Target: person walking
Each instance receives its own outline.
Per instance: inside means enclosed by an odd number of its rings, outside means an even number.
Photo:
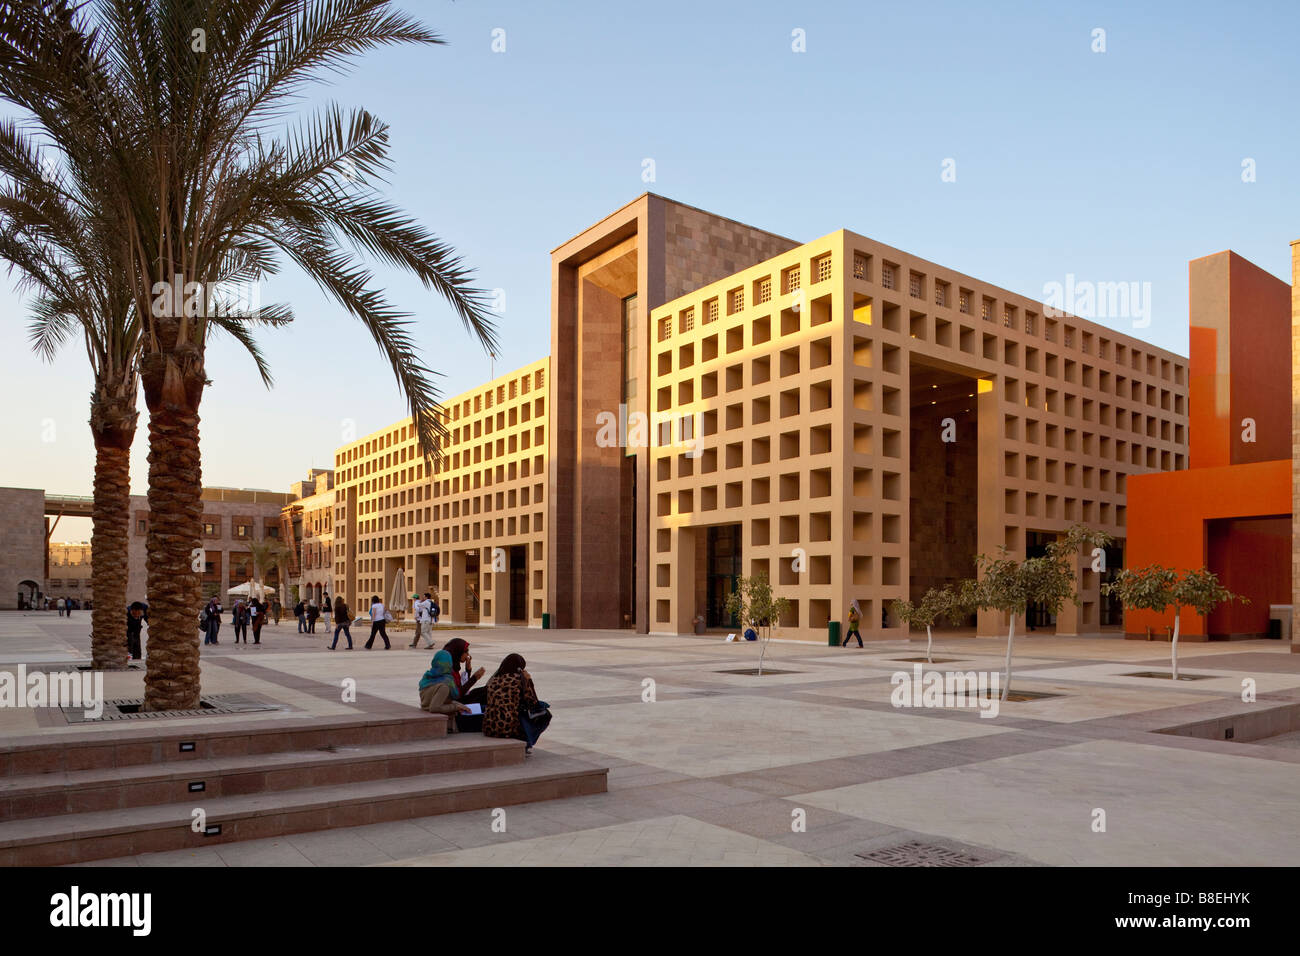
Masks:
[[[307,632],[314,635],[316,625],[320,612],[319,608],[314,600],[310,600],[307,607],[308,628]]]
[[[346,635],[348,643],[348,650],[353,650],[353,644],[350,632],[350,625],[351,613],[341,596],[335,598],[334,608],[335,630],[330,650],[336,649],[340,630]]]
[[[432,623],[435,627],[437,625],[441,610],[439,600],[435,592],[431,599],[431,604],[430,611]]]
[[[377,634],[383,638],[386,650],[391,649],[391,645],[386,630],[386,625],[388,618],[388,613],[381,599],[377,596],[373,596],[370,607],[371,622],[371,629],[368,641],[364,646],[367,650],[372,649],[375,638]]]
[[[138,660],[142,659],[141,632],[147,620],[147,605],[137,600],[128,607],[126,622],[126,636],[129,659]]]
[[[220,626],[220,619],[221,607],[214,595],[205,607],[201,623],[204,623],[204,644],[213,645],[218,643],[217,636]]]
[[[55,604],[57,612],[59,617],[64,617],[64,598],[57,598]]]
[[[294,613],[298,623],[298,633],[306,633],[305,612],[306,614],[305,602],[300,599],[294,608]]]
[[[70,618],[72,616],[72,612],[74,608],[74,600],[70,597],[65,600],[65,615]]]
[[[840,647],[845,647],[848,645],[850,638],[856,636],[860,648],[864,647],[862,638],[859,630],[861,617],[859,602],[855,598],[851,603],[848,613],[848,630]]]
[[[423,633],[428,641],[427,648],[432,648],[431,632],[429,628],[431,621],[429,610],[430,603],[427,594],[421,599],[416,594],[413,609],[415,620],[415,637],[408,647],[412,649],[417,648]]]
[[[324,591],[320,607],[320,613],[324,628],[326,633],[328,633],[331,625],[332,609],[332,602],[327,592]]]
[[[254,639],[254,644],[260,646],[260,637],[261,631],[268,617],[269,607],[268,602],[251,599],[250,604],[250,618]]]
[[[271,609],[274,622],[277,627],[280,622],[281,614],[282,610],[282,606],[278,596],[273,596],[271,604]]]
[[[244,646],[248,644],[248,638],[249,609],[247,603],[241,598],[234,606],[232,616],[235,633],[235,644],[238,645],[242,635]]]

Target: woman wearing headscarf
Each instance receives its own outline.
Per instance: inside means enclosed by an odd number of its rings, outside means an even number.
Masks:
[[[520,654],[512,653],[504,659],[498,670],[488,682],[484,712],[483,732],[486,737],[509,738],[524,740],[527,745],[525,753],[531,754],[533,744],[548,720],[534,726],[534,733],[531,738],[525,731],[520,715],[521,706],[531,710],[538,707],[539,701],[531,677],[525,669],[526,661]]]
[[[485,674],[485,669],[481,667],[471,674],[472,658],[469,652],[468,642],[460,638],[454,638],[445,644],[443,650],[450,654],[454,667],[453,674],[455,679],[458,693],[458,699],[467,704],[477,703],[481,705],[486,703],[486,688],[473,689],[478,680]]]
[[[859,630],[861,617],[860,607],[856,599],[851,602],[848,614],[848,629],[841,647],[847,646],[850,638],[856,636],[860,648],[864,646],[861,634]]]
[[[447,729],[450,734],[458,731],[454,717],[458,714],[468,712],[469,708],[459,701],[454,672],[455,667],[451,655],[445,650],[440,650],[434,655],[430,667],[421,678],[419,685],[421,708],[427,712],[446,715],[449,719]]]

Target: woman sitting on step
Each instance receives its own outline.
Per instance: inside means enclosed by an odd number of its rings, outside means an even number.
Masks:
[[[419,684],[420,704],[422,709],[428,712],[448,716],[447,733],[457,733],[455,715],[469,712],[469,707],[459,702],[452,657],[446,650],[440,650],[434,655],[430,667],[422,677]]]
[[[531,755],[534,743],[551,720],[548,705],[539,701],[532,679],[525,669],[526,661],[520,654],[512,653],[505,658],[497,671],[488,682],[484,712],[483,732],[485,737],[510,738],[522,740],[526,743],[525,755]],[[528,718],[526,727],[524,717]]]
[[[476,688],[474,686],[485,673],[485,669],[481,667],[471,673],[472,660],[468,642],[461,638],[453,638],[444,645],[443,649],[451,656],[454,666],[454,674],[457,690],[457,699],[466,704],[486,704],[486,687]]]

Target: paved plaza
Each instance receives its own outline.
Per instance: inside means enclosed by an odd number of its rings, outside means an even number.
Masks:
[[[565,756],[610,768],[608,793],[553,801],[96,862],[93,866],[390,865],[885,865],[922,862],[964,865],[1290,865],[1300,854],[1300,833],[1293,825],[1300,775],[1300,734],[1291,729],[1253,742],[1212,740],[1157,731],[1300,701],[1300,658],[1279,641],[1189,644],[1180,653],[1181,670],[1207,678],[1180,682],[1124,675],[1168,668],[1168,644],[1018,635],[1012,689],[1056,696],[1003,704],[996,719],[981,718],[977,707],[894,707],[891,677],[924,653],[924,642],[868,643],[864,649],[772,642],[764,677],[726,672],[756,665],[758,647],[710,637],[648,637],[627,632],[496,629],[439,630],[438,645],[457,634],[470,640],[475,665],[492,671],[507,652],[520,651],[556,717],[530,761]],[[203,692],[254,694],[278,702],[288,713],[331,715],[417,706],[416,684],[430,654],[407,649],[411,632],[395,631],[391,649],[331,651],[326,632],[300,636],[292,619],[264,630],[262,647],[233,646],[228,623],[219,646],[203,648]],[[89,615],[0,613],[0,668],[89,659]],[[999,671],[1005,648],[1003,639],[936,638],[934,671]],[[0,708],[0,736],[84,732],[47,710]],[[107,698],[141,697],[144,671],[106,674]],[[1253,679],[1258,702],[1242,703],[1242,683]],[[356,681],[356,701],[342,701],[341,685]]]

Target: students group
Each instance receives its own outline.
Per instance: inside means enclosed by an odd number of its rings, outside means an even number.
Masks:
[[[420,707],[427,712],[448,716],[448,732],[472,732],[480,729],[485,736],[517,739],[526,742],[525,754],[531,754],[533,746],[551,720],[549,705],[539,699],[524,658],[516,653],[508,654],[483,688],[475,686],[485,673],[484,667],[473,670],[468,641],[455,637],[435,654],[429,667],[419,682]]]

